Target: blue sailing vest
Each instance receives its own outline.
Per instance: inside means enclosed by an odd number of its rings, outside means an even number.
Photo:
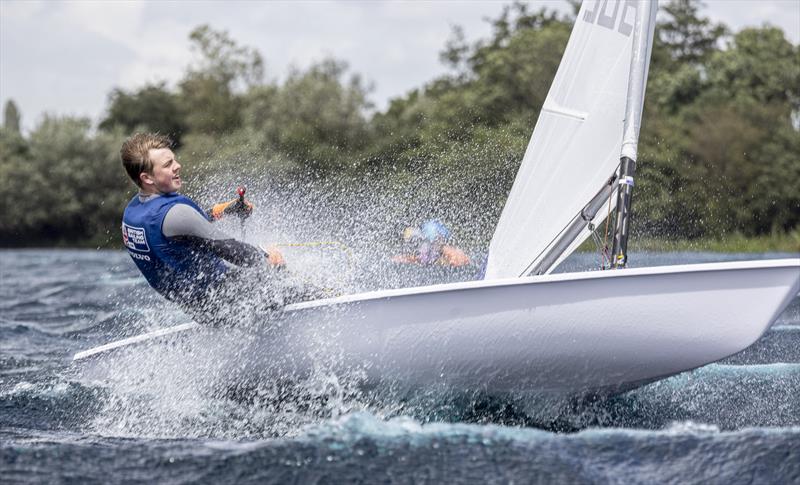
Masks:
[[[170,208],[179,203],[188,205],[207,218],[205,213],[188,197],[175,193],[169,193],[144,202],[140,202],[138,194],[129,202],[123,214],[122,233],[123,241],[131,257],[150,285],[168,300],[192,300],[201,299],[209,289],[222,281],[228,268],[221,258],[209,251],[198,248],[178,239],[167,238],[162,231],[162,225],[165,217]]]

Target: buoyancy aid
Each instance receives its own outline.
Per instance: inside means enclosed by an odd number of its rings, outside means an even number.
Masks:
[[[169,193],[142,202],[137,194],[127,205],[123,215],[122,232],[123,241],[131,257],[150,285],[167,299],[175,301],[199,299],[223,280],[228,269],[224,261],[212,252],[177,238],[167,238],[162,231],[162,225],[168,210],[176,204],[187,204],[207,218],[203,210],[188,197],[175,193]]]

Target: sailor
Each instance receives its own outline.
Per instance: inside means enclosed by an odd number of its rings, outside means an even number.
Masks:
[[[470,261],[469,257],[459,248],[449,243],[450,233],[446,226],[436,219],[426,220],[420,227],[407,227],[403,232],[403,239],[404,245],[407,249],[406,254],[399,255],[392,258],[393,262],[411,264],[431,265],[435,264],[456,267],[468,265]]]
[[[123,215],[122,232],[123,241],[131,257],[150,285],[165,298],[176,303],[202,323],[220,324],[231,323],[224,320],[236,315],[236,305],[229,304],[236,294],[251,285],[242,285],[238,280],[242,268],[266,270],[283,266],[283,257],[277,249],[269,248],[268,252],[233,238],[211,223],[227,214],[236,213],[243,217],[249,216],[254,207],[243,198],[216,205],[207,214],[189,197],[177,193],[182,185],[181,166],[171,148],[174,144],[167,136],[149,133],[137,133],[126,140],[121,147],[121,158],[124,168],[139,190],[126,207]]]

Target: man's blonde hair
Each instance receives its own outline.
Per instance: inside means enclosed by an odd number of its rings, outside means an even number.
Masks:
[[[120,151],[122,163],[130,178],[135,182],[137,186],[141,187],[140,174],[145,173],[152,174],[153,168],[153,164],[149,157],[149,150],[154,149],[171,148],[173,144],[172,140],[167,136],[156,133],[136,133],[124,142]]]

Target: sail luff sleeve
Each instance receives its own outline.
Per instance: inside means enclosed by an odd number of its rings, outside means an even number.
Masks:
[[[636,27],[634,31],[633,48],[627,97],[623,136],[620,158],[626,157],[633,161],[637,161],[638,143],[647,78],[657,10],[657,0],[649,0],[640,3],[637,9]]]

